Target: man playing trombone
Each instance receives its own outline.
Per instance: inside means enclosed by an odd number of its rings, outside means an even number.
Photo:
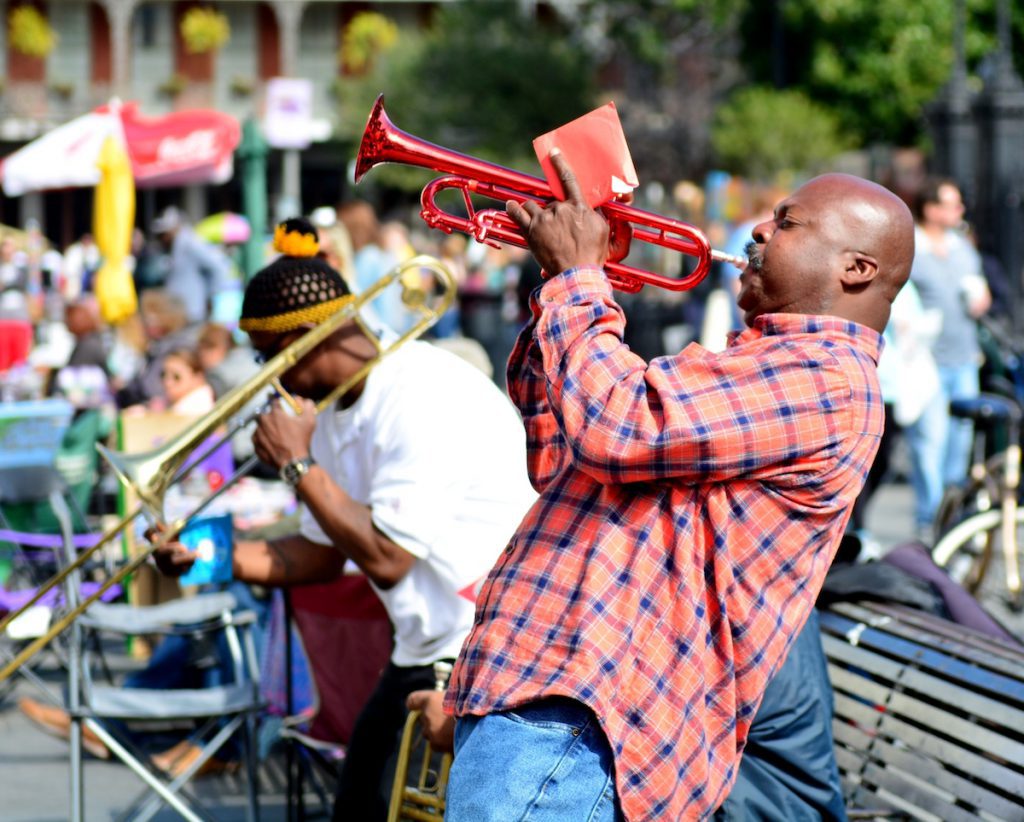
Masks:
[[[292,485],[302,504],[299,534],[269,541],[237,541],[233,553],[234,576],[244,582],[280,586],[329,581],[350,563],[366,575],[387,610],[395,632],[393,657],[354,727],[341,774],[334,818],[363,821],[385,819],[408,693],[434,685],[433,662],[454,659],[472,623],[474,586],[484,576],[535,497],[525,472],[523,432],[512,406],[492,382],[460,358],[422,342],[410,342],[382,359],[335,404],[316,414],[316,405],[378,355],[375,333],[354,316],[281,377],[284,389],[300,398],[296,414],[277,405],[260,417],[254,439],[255,453]],[[302,219],[280,225],[275,244],[285,253],[256,275],[246,289],[240,325],[264,360],[269,360],[353,299],[340,275],[316,255],[315,230]],[[156,551],[157,564],[167,573],[181,574],[194,557],[178,542]]]

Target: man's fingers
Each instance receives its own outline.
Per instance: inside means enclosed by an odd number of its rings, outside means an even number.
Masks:
[[[585,202],[578,182],[570,166],[562,153],[558,149],[553,149],[549,156],[554,166],[563,185],[567,201]]]
[[[407,709],[411,711],[421,710],[427,705],[431,691],[414,691],[408,695],[406,705]]]
[[[522,229],[524,233],[528,232],[531,218],[521,206],[516,201],[510,200],[506,204],[506,211],[510,218]]]

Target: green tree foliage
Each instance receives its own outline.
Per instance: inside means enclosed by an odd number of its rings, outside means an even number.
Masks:
[[[813,99],[835,110],[848,133],[855,136],[860,144],[880,141],[910,145],[921,137],[923,107],[935,98],[951,74],[953,59],[953,29],[954,3],[950,0],[918,0],[908,3],[881,3],[868,0],[775,0],[763,3],[750,2],[742,28],[744,45],[741,58],[752,78],[801,90]],[[994,0],[967,0],[967,54],[969,67],[974,67],[995,47]],[[1019,2],[1015,11],[1016,41],[1019,45],[1024,29],[1024,13]]]
[[[827,108],[809,99],[804,93],[794,90],[778,90],[761,86],[748,86],[737,91],[727,103],[718,108],[712,128],[712,144],[722,167],[728,171],[768,182],[787,172],[814,172],[825,166],[827,162],[851,146],[851,140],[842,133],[838,117]]]
[[[693,44],[729,30],[734,19],[747,7],[749,0],[587,0],[579,9],[579,18],[589,40],[601,51],[613,50],[630,59],[645,64],[660,73],[662,80],[669,80],[675,67],[674,58],[693,48]]]
[[[749,0],[588,0],[577,7],[574,19],[582,40],[602,63],[602,83],[618,108],[640,179],[671,185],[681,178],[699,176],[707,169],[711,154],[708,131],[710,115],[716,104],[741,77],[736,62],[736,25]]]
[[[426,32],[417,36],[403,29],[395,46],[379,58],[365,78],[344,79],[340,95],[349,134],[361,133],[374,96],[384,91],[388,109],[398,127],[437,144],[537,173],[537,163],[532,151],[532,138],[582,114],[595,106],[594,67],[586,52],[571,40],[571,33],[556,20],[538,21],[523,17],[516,3],[473,2],[448,3],[439,8]],[[394,183],[393,171],[388,171],[388,183]]]

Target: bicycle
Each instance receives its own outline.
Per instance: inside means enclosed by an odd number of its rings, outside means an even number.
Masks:
[[[1010,607],[1020,611],[1024,605],[1020,567],[1020,546],[1024,540],[1024,508],[1020,504],[1022,456],[1021,429],[1024,418],[1024,358],[1021,345],[1012,343],[1007,335],[989,325],[988,330],[994,340],[999,340],[1003,368],[1010,376],[990,381],[986,387],[995,388],[1001,393],[983,392],[977,399],[952,401],[950,405],[950,415],[973,421],[975,428],[973,459],[968,478],[961,486],[946,492],[935,519],[936,541],[931,552],[934,561],[974,595],[979,591],[997,554],[1002,556]],[[986,447],[1000,428],[1005,429],[1006,447],[986,459]]]
[[[945,496],[936,519],[936,532],[939,536],[931,552],[933,560],[973,594],[979,592],[998,550],[1002,555],[1011,607],[1019,610],[1023,606],[1019,556],[1019,547],[1024,538],[1024,511],[1018,500],[1021,482],[1021,458],[1020,431],[1023,415],[1020,404],[996,395],[984,394],[975,400],[951,402],[951,412],[956,416],[972,419],[979,428],[997,421],[1008,425],[1010,442],[1005,450],[987,459],[975,459],[967,483]]]

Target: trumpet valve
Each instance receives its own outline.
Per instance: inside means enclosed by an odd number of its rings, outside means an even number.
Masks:
[[[435,690],[439,691],[443,691],[447,688],[447,684],[453,669],[452,664],[444,661],[437,661],[433,663],[433,669],[435,677]]]

